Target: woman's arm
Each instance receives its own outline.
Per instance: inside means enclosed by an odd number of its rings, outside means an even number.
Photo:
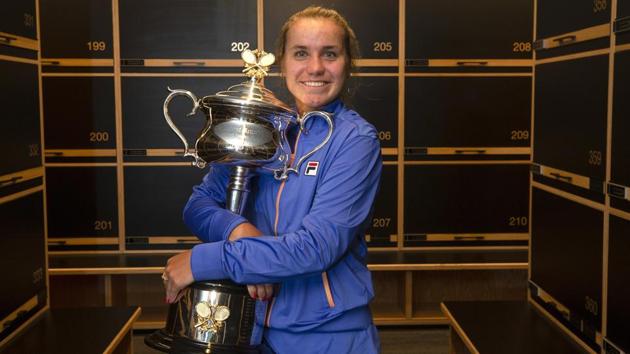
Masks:
[[[192,271],[196,280],[219,279],[230,278],[237,282],[250,284],[279,282],[286,278],[298,275],[318,273],[329,268],[347,251],[357,235],[365,229],[379,182],[382,165],[378,140],[375,136],[356,136],[346,142],[326,171],[318,187],[311,211],[302,219],[302,226],[298,231],[285,234],[281,237],[264,236],[239,240],[235,242],[218,242],[198,245],[193,248],[191,255]]]
[[[202,242],[214,242],[227,240],[234,229],[239,225],[247,221],[244,217],[233,213],[225,209],[226,190],[229,179],[229,167],[225,166],[213,166],[203,179],[201,184],[193,188],[193,192],[184,208],[183,217],[185,223],[193,234],[197,236]]]

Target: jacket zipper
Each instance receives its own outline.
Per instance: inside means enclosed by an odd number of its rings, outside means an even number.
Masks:
[[[278,191],[276,199],[275,208],[276,210],[274,224],[274,237],[278,237],[278,228],[280,208],[280,199],[287,180],[283,180],[281,184]],[[266,328],[270,326],[271,314],[272,309],[274,304],[275,304],[276,296],[279,290],[279,285],[274,287],[274,296],[271,301],[271,302],[267,308],[264,324],[265,323]],[[296,139],[294,146],[293,152],[288,165],[292,167],[297,151],[298,144],[301,136],[301,129]]]

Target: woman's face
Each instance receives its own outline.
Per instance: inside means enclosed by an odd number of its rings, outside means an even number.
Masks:
[[[348,58],[343,43],[344,32],[342,28],[331,20],[320,18],[303,18],[296,21],[288,30],[282,67],[288,89],[295,98],[298,110],[301,113],[318,109],[335,99],[339,94],[344,84],[346,74],[345,69]]]

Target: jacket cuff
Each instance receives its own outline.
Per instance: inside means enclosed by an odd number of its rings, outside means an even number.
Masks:
[[[217,242],[198,244],[192,248],[191,261],[191,268],[195,281],[225,279],[229,278],[225,271],[224,271],[222,259],[223,255],[223,248],[226,241],[221,241]]]

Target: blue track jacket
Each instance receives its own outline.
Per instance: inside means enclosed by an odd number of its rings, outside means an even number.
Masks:
[[[227,279],[243,284],[277,283],[274,298],[269,302],[257,301],[255,342],[259,342],[264,328],[266,342],[276,353],[377,352],[378,342],[368,305],[373,296],[371,276],[365,264],[367,250],[364,233],[369,224],[372,206],[378,187],[382,165],[379,142],[375,128],[337,99],[322,109],[333,114],[334,131],[329,142],[302,164],[298,174],[293,174],[284,182],[276,181],[272,174],[260,169],[252,182],[252,188],[244,216],[237,215],[225,209],[226,192],[230,171],[229,167],[213,166],[200,185],[196,186],[184,210],[184,219],[190,230],[206,243],[197,245],[192,249],[191,266],[195,281]],[[315,117],[307,121],[307,133],[298,133],[295,144],[295,162],[321,142],[327,134],[328,126],[324,120]],[[226,241],[237,224],[250,221],[266,236],[241,239],[235,242]]]

